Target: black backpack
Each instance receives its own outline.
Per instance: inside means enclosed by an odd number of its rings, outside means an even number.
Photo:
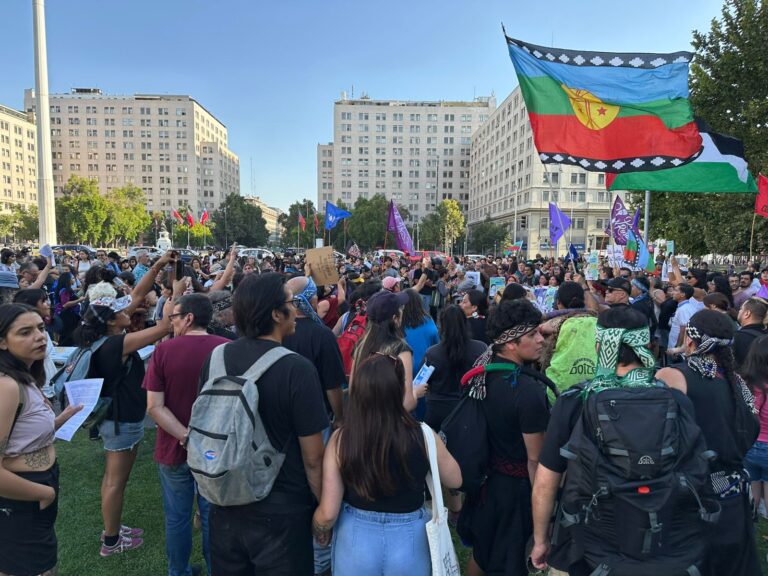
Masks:
[[[487,477],[490,459],[490,445],[488,435],[488,425],[483,400],[473,397],[469,389],[465,388],[464,395],[457,405],[445,419],[441,425],[440,436],[449,452],[460,466],[462,474],[462,485],[460,489],[470,497],[478,494]],[[552,391],[555,396],[559,395],[555,384],[543,374],[530,368],[524,366],[519,368],[518,377],[524,375],[538,381],[545,387]],[[509,364],[509,371],[516,370],[514,364]]]
[[[704,496],[711,495],[709,462],[715,455],[706,449],[702,432],[696,423],[691,410],[679,403],[673,392],[659,381],[656,387],[613,388],[591,393],[586,398],[581,415],[560,455],[569,461],[561,500],[562,526],[571,528],[572,535],[583,551],[585,560],[602,576],[678,576],[699,574],[697,566],[705,555],[707,525],[717,522],[720,509],[718,502]]]

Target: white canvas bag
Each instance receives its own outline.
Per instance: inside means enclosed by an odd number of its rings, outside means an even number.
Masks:
[[[453,543],[448,523],[448,509],[444,506],[437,459],[437,451],[434,433],[430,427],[423,423],[421,424],[430,461],[430,472],[427,476],[426,480],[432,499],[432,519],[426,524],[426,528],[432,564],[432,576],[460,576],[460,569]]]

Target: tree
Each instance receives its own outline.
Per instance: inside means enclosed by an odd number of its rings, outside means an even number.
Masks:
[[[109,201],[99,193],[98,182],[94,179],[88,179],[72,175],[64,188],[64,195],[56,200],[56,216],[58,233],[64,242],[78,243],[99,244],[103,237],[103,229],[109,213]]]
[[[465,224],[463,215],[460,206],[456,200],[443,200],[438,206],[438,212],[440,216],[443,227],[444,235],[444,251],[452,255],[454,241],[458,238],[464,229]]]
[[[13,208],[11,216],[11,227],[15,237],[20,240],[29,241],[37,239],[39,235],[39,218],[38,207],[35,205],[30,205],[28,208],[18,205]]]
[[[172,242],[174,246],[182,247],[188,245],[193,248],[200,248],[212,240],[212,231],[205,225],[196,222],[192,227],[185,223],[174,227]]]
[[[218,210],[210,214],[210,229],[217,245],[223,246],[234,242],[251,247],[262,246],[266,244],[269,236],[265,220],[259,207],[245,201],[245,199],[237,193],[231,193],[225,199]]]
[[[768,3],[758,0],[725,0],[720,19],[713,19],[709,32],[693,32],[694,59],[691,66],[691,101],[694,111],[716,131],[737,137],[744,142],[746,155],[752,173],[768,171],[768,87],[764,80],[768,67],[768,43],[764,32],[768,27]],[[699,255],[713,252],[724,253],[748,252],[755,197],[750,194],[688,194],[652,193],[650,222],[652,237],[675,239],[681,252]],[[758,249],[768,249],[768,219],[757,218],[755,230],[755,244]],[[637,205],[642,202],[641,195],[633,193],[632,202]]]
[[[507,225],[499,224],[494,223],[488,215],[484,221],[470,228],[470,235],[468,244],[477,252],[485,254],[489,252],[495,247],[502,247],[510,242],[510,233]]]
[[[281,229],[284,231],[282,241],[283,245],[298,248],[311,248],[315,246],[315,238],[323,236],[324,228],[324,215],[319,213],[317,214],[319,229],[316,233],[314,224],[315,208],[314,204],[311,200],[305,199],[300,202],[296,201],[290,206],[288,211],[281,214],[278,219]],[[305,219],[305,228],[302,232],[299,222],[299,214]],[[295,246],[298,240],[300,246]]]
[[[102,239],[105,243],[114,245],[135,242],[138,237],[151,223],[152,219],[146,210],[146,199],[141,189],[133,185],[129,185],[111,190],[105,197],[108,202],[108,218],[103,230],[104,235]]]
[[[359,197],[355,203],[348,226],[348,238],[354,240],[362,250],[368,250],[385,246],[385,241],[388,248],[396,248],[396,240],[393,232],[387,233],[387,229],[389,210],[389,202],[383,194],[376,194],[370,199]],[[397,204],[398,211],[405,222],[409,219],[410,214],[406,207]],[[343,205],[339,203],[339,208]]]
[[[14,231],[14,224],[15,220],[13,214],[0,214],[0,236],[4,237],[4,240],[6,244],[9,242],[9,237],[13,235]]]

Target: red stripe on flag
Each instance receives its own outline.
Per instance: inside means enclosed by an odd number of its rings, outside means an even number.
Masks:
[[[755,209],[755,213],[763,217],[768,218],[768,178],[762,174],[758,176],[758,194],[756,198]]]
[[[529,113],[537,149],[541,153],[558,153],[586,158],[607,160],[620,158],[643,157],[659,155],[682,158],[690,157],[701,148],[701,140],[696,125],[692,122],[674,129],[667,128],[659,118],[651,116],[636,116],[616,119],[603,129],[593,130],[583,125],[576,116],[556,115],[545,115]]]

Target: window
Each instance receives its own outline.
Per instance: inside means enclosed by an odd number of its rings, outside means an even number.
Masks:
[[[571,184],[586,184],[586,173],[582,173],[578,174],[576,173],[572,173],[571,176]]]
[[[605,174],[601,173],[597,175],[598,180],[598,184],[600,185],[604,185],[605,183]]]
[[[543,175],[543,183],[546,184],[551,182],[551,183],[555,184],[559,183],[559,173],[549,173],[545,172]]]
[[[582,217],[577,217],[579,218],[574,218],[573,223],[574,221],[574,228],[578,230],[583,230],[585,227],[585,219]]]
[[[549,227],[549,218],[547,217],[541,217],[540,220],[540,228],[543,229],[548,229]]]

